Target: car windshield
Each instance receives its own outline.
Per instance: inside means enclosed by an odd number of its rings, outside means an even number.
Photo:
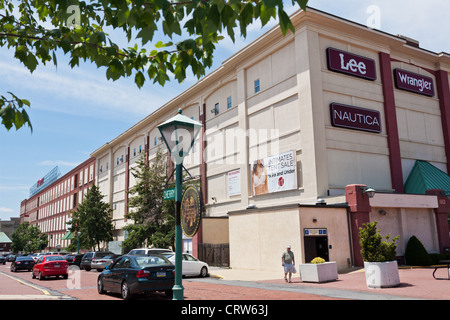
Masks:
[[[65,260],[64,257],[60,256],[47,256],[45,261],[56,261]]]
[[[162,257],[154,256],[150,256],[146,257],[138,257],[135,259],[137,264],[141,267],[153,266],[157,265],[170,264],[170,262],[166,259]]]
[[[107,252],[98,252],[95,254],[95,258],[102,258],[109,255],[111,254]]]
[[[22,256],[24,257],[17,257],[16,261],[27,260],[32,260],[32,258],[27,256]]]
[[[138,254],[143,254],[147,253],[145,251],[145,249],[141,249],[143,250],[133,250],[129,253],[131,254],[140,255]]]

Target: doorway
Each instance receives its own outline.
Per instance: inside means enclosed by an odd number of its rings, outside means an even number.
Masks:
[[[305,263],[309,263],[313,259],[316,257],[322,257],[325,261],[329,261],[329,255],[328,238],[326,233],[326,229],[305,229],[304,238]],[[318,231],[322,231],[319,233]]]

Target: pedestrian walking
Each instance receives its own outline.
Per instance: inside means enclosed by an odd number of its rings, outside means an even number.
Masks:
[[[292,272],[293,273],[295,273],[295,261],[294,254],[291,250],[291,246],[289,245],[288,245],[285,252],[283,252],[282,257],[282,265],[284,268],[284,277],[285,281],[291,283]]]

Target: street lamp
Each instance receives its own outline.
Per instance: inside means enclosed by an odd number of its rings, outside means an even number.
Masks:
[[[179,109],[178,114],[165,122],[158,126],[159,130],[171,156],[174,160],[176,167],[176,174],[175,197],[176,206],[175,217],[175,284],[173,288],[173,300],[184,300],[184,289],[182,285],[182,235],[180,210],[181,206],[182,192],[182,170],[184,157],[188,155],[201,128],[202,124],[186,116],[182,115],[182,110]]]

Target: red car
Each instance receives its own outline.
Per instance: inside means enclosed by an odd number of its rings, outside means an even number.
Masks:
[[[34,280],[37,276],[40,281],[46,277],[51,276],[55,276],[57,277],[61,275],[64,279],[68,279],[68,263],[66,259],[62,256],[56,255],[45,255],[41,256],[33,267],[32,272],[32,277]]]

